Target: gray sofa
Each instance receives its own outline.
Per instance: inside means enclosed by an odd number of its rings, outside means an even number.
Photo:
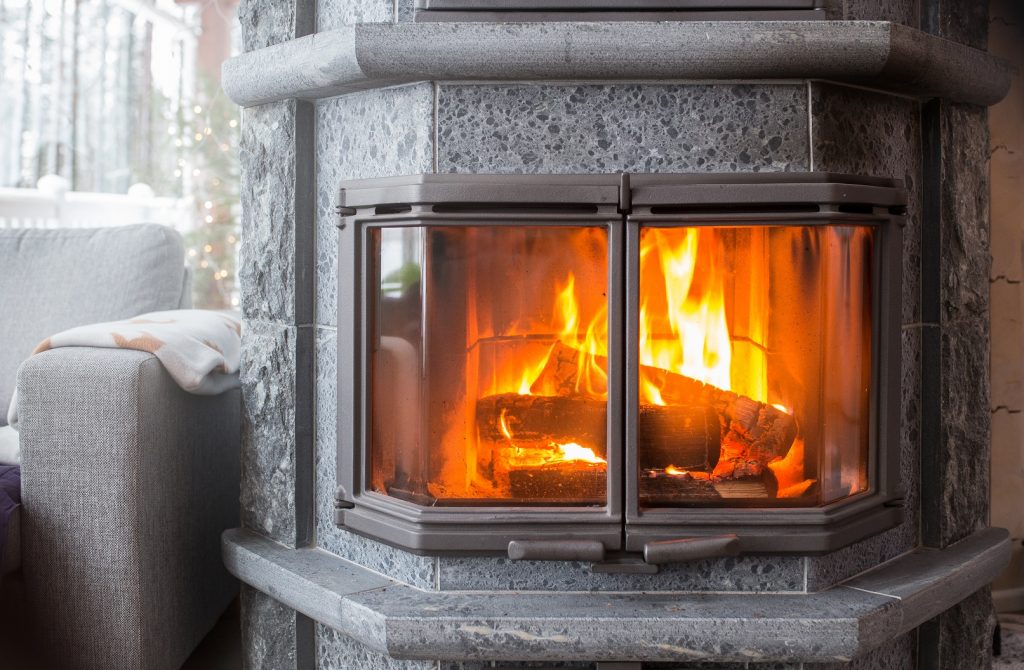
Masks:
[[[180,667],[234,597],[238,586],[222,567],[219,550],[220,531],[238,525],[240,396],[236,390],[211,397],[183,393],[152,354],[121,349],[59,348],[25,359],[39,341],[69,327],[191,305],[182,242],[177,234],[163,226],[143,225],[118,228],[83,230],[0,230],[0,407],[5,408],[17,383],[22,475],[22,506],[11,530],[20,531],[7,567],[20,567],[25,616],[38,645],[58,667],[163,669]]]

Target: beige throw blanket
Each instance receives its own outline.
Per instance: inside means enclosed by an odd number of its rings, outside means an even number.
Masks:
[[[67,330],[52,336],[40,343],[32,353],[36,354],[59,347],[90,347],[131,349],[149,352],[157,357],[169,374],[182,389],[191,393],[203,395],[214,395],[238,386],[241,322],[234,313],[202,310],[176,310],[144,314],[129,320],[87,325]],[[8,412],[8,423],[17,428],[17,394],[15,393]]]

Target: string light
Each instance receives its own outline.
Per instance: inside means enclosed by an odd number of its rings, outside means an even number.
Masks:
[[[206,253],[210,253],[214,250],[213,249],[212,245],[208,244],[206,244],[203,248],[204,252]]]
[[[199,105],[195,105],[193,109],[194,113],[197,114],[201,114],[203,110],[201,106]]]
[[[234,128],[238,126],[238,121],[232,118],[229,122],[229,127]]]
[[[211,215],[206,215],[204,219],[206,223],[211,223],[214,221],[214,217]]]

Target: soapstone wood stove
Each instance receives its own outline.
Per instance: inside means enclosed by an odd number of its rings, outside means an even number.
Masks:
[[[593,561],[595,570],[628,570],[640,554],[644,566],[747,552],[809,552],[831,551],[895,525],[902,519],[898,486],[899,308],[905,192],[892,181],[818,173],[733,175],[622,175],[424,175],[343,183],[339,274],[355,278],[360,301],[339,303],[339,313],[356,323],[357,341],[338,352],[340,398],[356,401],[339,407],[339,524],[420,553],[501,551],[514,559]]]
[[[243,641],[248,668],[397,670],[779,668],[786,670],[988,668],[994,620],[988,585],[1009,560],[1008,534],[989,525],[987,107],[1007,93],[1009,70],[986,52],[986,2],[952,0],[245,0],[240,9],[245,52],[224,65],[223,88],[243,109],[241,138],[243,229],[239,268],[244,316],[242,526],[223,535],[224,563],[242,582]]]

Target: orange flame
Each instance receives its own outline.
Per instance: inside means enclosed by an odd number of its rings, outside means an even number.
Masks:
[[[564,284],[557,287],[550,319],[547,323],[531,325],[525,328],[519,323],[513,325],[505,335],[509,336],[540,332],[552,333],[562,344],[580,351],[575,391],[597,399],[607,399],[608,308],[605,302],[594,314],[581,337],[581,318],[574,273],[570,271]],[[490,382],[483,392],[483,396],[504,393],[516,393],[520,395],[535,395],[534,387],[547,365],[554,349],[553,344],[545,348],[526,351],[503,363],[494,372]],[[539,389],[544,395],[555,395],[555,389]]]
[[[802,438],[797,437],[794,441],[785,457],[775,459],[767,465],[774,474],[778,485],[777,498],[793,498],[801,496],[814,484],[815,479],[804,479],[804,458],[805,446]]]
[[[503,409],[498,417],[498,426],[501,433],[509,442],[512,448],[509,457],[509,464],[518,467],[534,467],[564,462],[586,463],[593,464],[607,464],[606,460],[597,455],[592,448],[585,447],[575,442],[560,444],[552,442],[548,444],[546,448],[525,448],[517,446],[514,441],[513,433],[507,421],[507,410]]]
[[[673,229],[648,228],[643,231],[641,246],[641,269],[644,292],[640,307],[640,362],[642,366],[669,371],[708,383],[724,390],[732,389],[731,370],[732,348],[726,316],[723,263],[712,231],[695,228]],[[659,384],[648,372],[641,370],[641,400],[664,406]],[[654,309],[650,303],[656,299],[665,303]],[[699,258],[701,265],[700,276],[695,274]]]

